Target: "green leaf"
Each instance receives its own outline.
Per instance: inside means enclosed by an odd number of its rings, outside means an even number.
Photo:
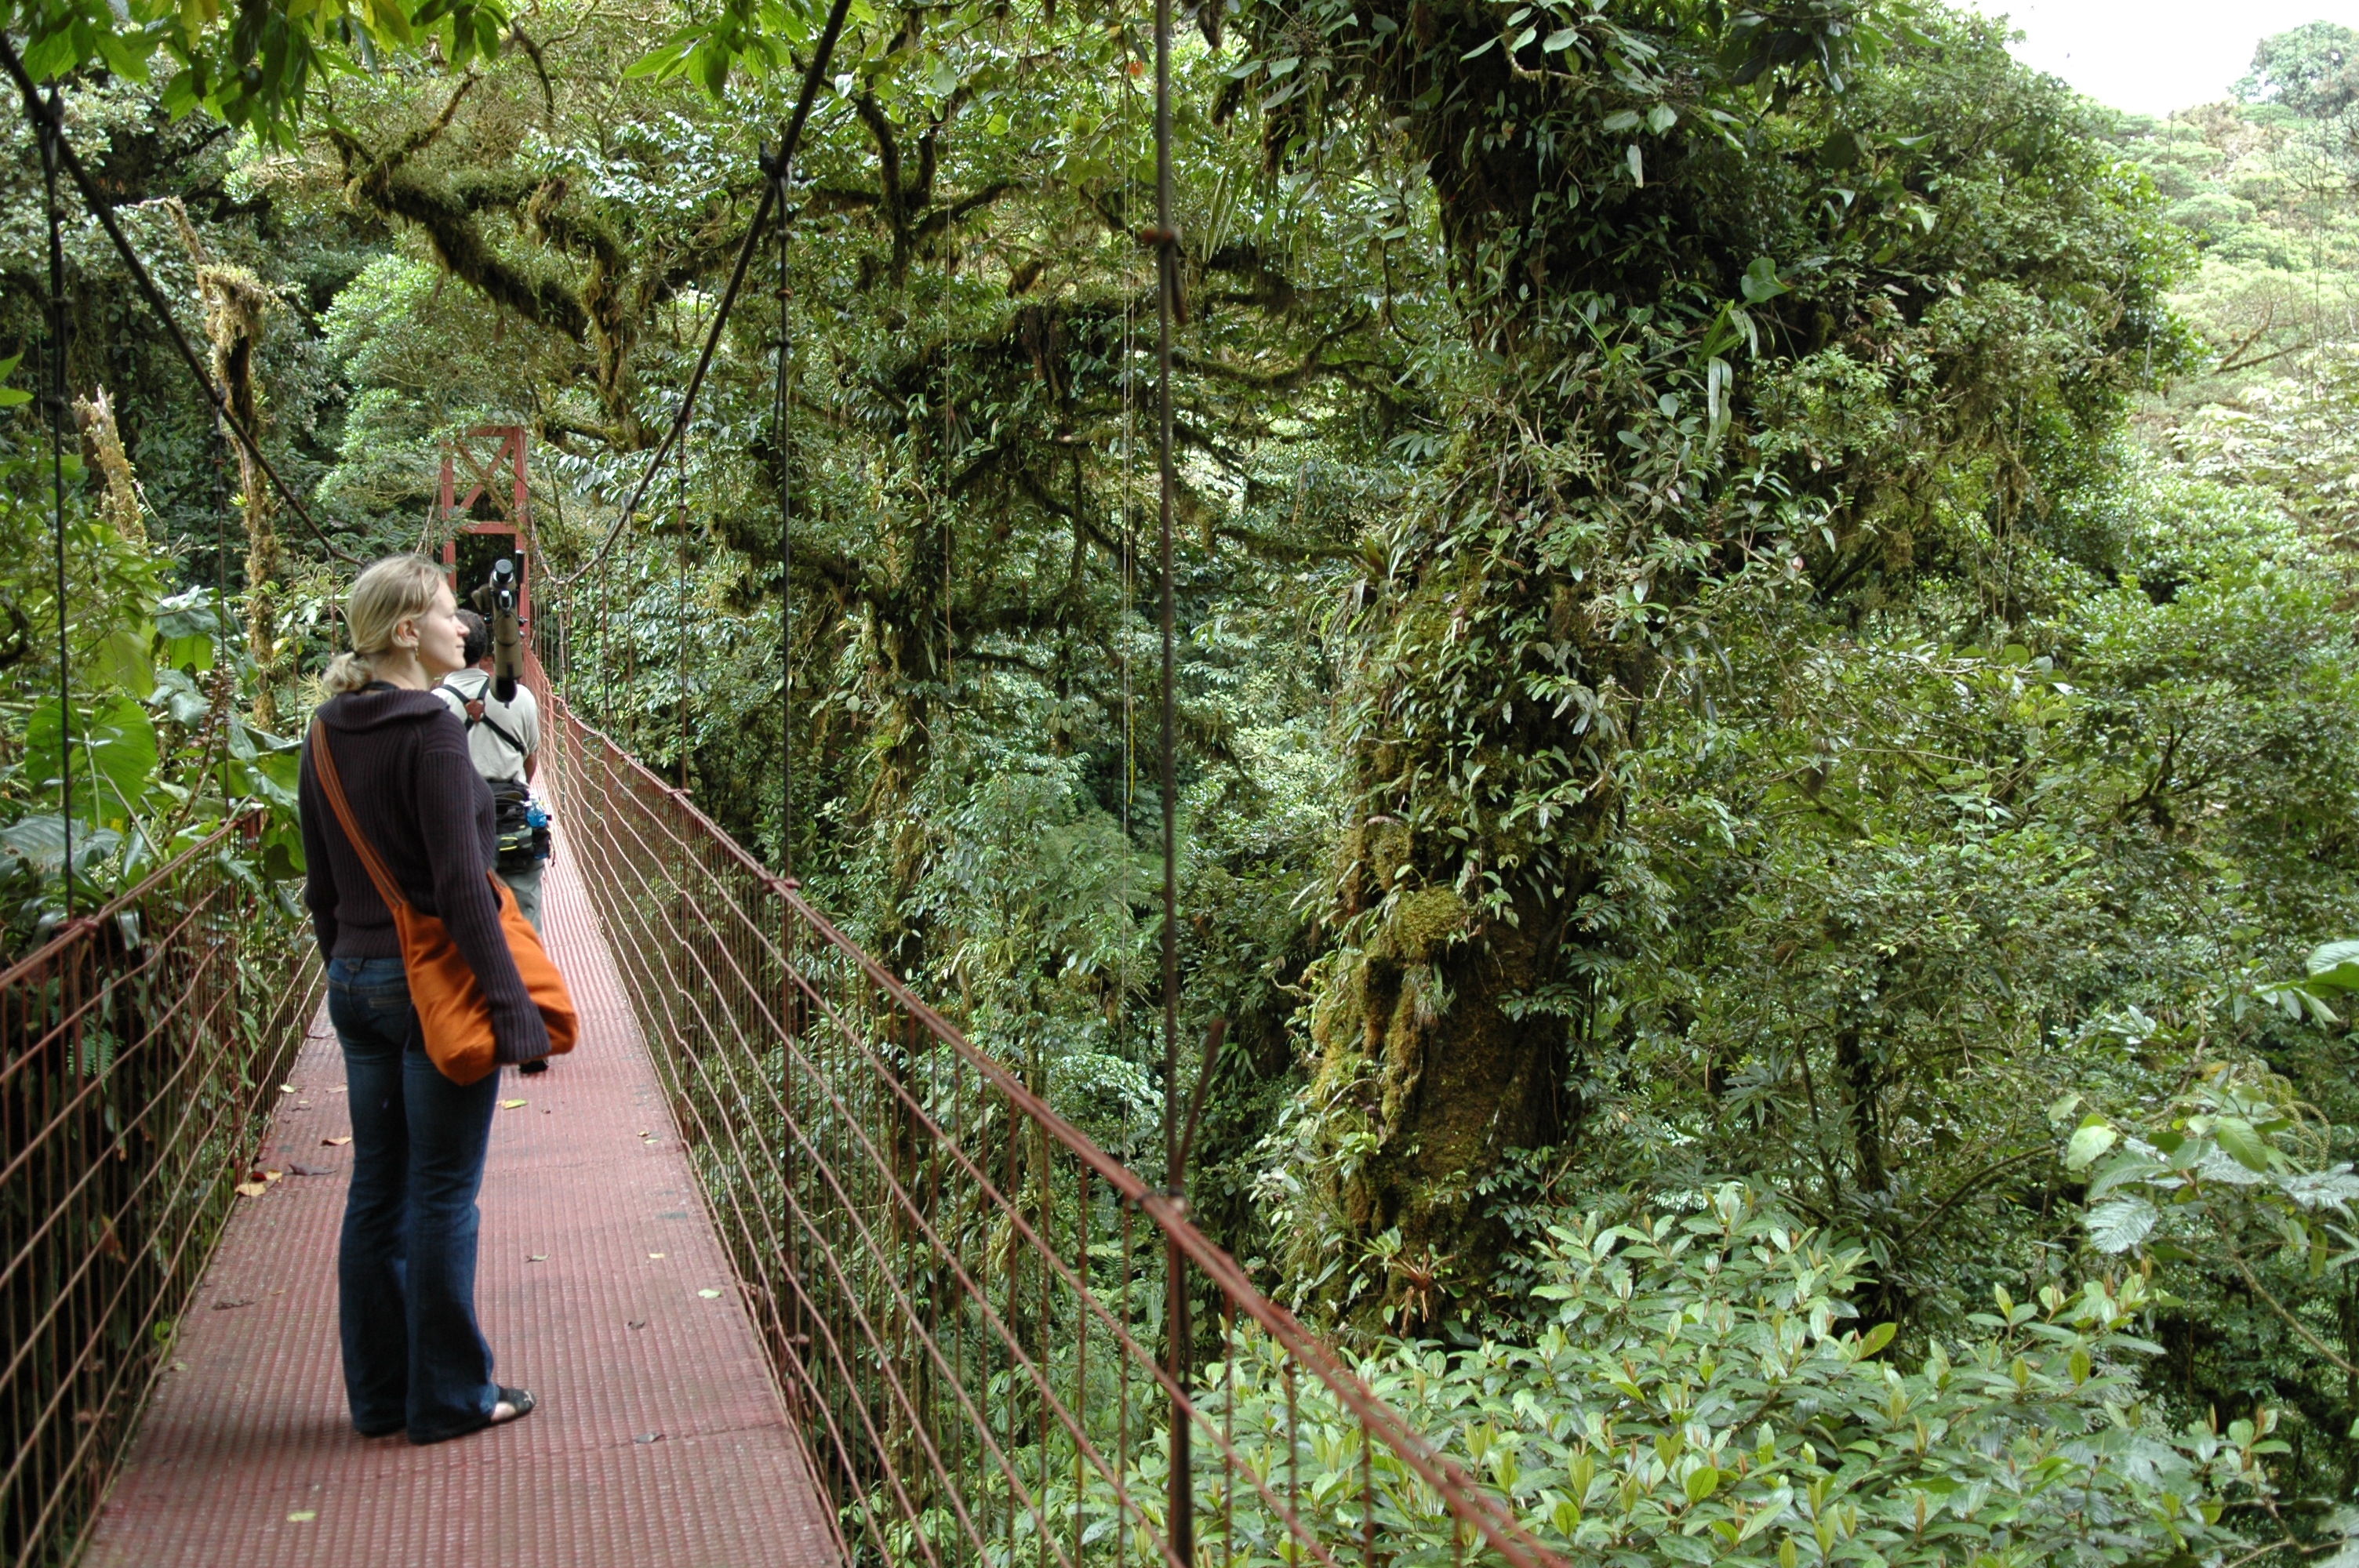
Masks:
[[[299,751],[277,751],[264,753],[248,761],[246,770],[252,792],[288,813],[296,810],[299,762]]]
[[[97,52],[105,61],[112,71],[126,80],[144,82],[147,80],[147,55],[144,49],[134,45],[133,41],[112,30],[102,30],[95,39]]]
[[[25,817],[0,829],[0,849],[46,876],[57,876],[62,868],[66,844],[66,823],[60,816],[51,814]],[[124,841],[120,833],[79,821],[73,823],[72,840],[75,870],[80,872],[113,852]]]
[[[1722,1482],[1722,1472],[1711,1465],[1701,1465],[1688,1476],[1684,1484],[1685,1496],[1690,1505],[1702,1502],[1715,1493]]]
[[[2115,1188],[2135,1182],[2140,1182],[2169,1173],[2172,1168],[2164,1162],[2130,1153],[2126,1153],[2105,1163],[2089,1183],[2085,1195],[2087,1201],[2093,1203]]]
[[[134,630],[117,630],[102,640],[94,651],[90,668],[98,684],[116,688],[127,694],[149,694],[156,688],[156,674],[149,653],[154,642],[153,628],[142,625]]]
[[[717,100],[723,95],[733,59],[730,51],[716,39],[709,39],[697,49],[689,64],[689,73],[701,82],[711,96]]]
[[[2267,1173],[2270,1162],[2270,1147],[2248,1121],[2239,1118],[2223,1117],[2216,1119],[2212,1135],[2221,1149],[2246,1169],[2257,1173]]]
[[[1758,305],[1789,291],[1789,287],[1778,278],[1775,262],[1767,256],[1759,256],[1751,263],[1740,280],[1740,287],[1747,302]]]
[[[694,38],[686,41],[675,40],[650,51],[631,63],[623,73],[625,80],[649,78],[666,80],[678,73],[682,61],[694,47]]]
[[[168,667],[158,672],[157,683],[149,699],[150,706],[161,704],[169,719],[186,728],[193,728],[202,720],[210,706],[208,700],[189,676],[179,669]]]
[[[177,71],[168,82],[159,99],[159,107],[169,116],[175,119],[184,116],[197,106],[199,102],[197,79],[193,71],[185,68]]]
[[[2114,1128],[2101,1121],[2092,1121],[2080,1128],[2068,1143],[2064,1158],[2068,1169],[2082,1170],[2117,1141],[2120,1135]]]
[[[2085,1222],[2093,1245],[2108,1254],[2125,1252],[2143,1241],[2158,1221],[2160,1214],[2154,1205],[2142,1197],[2131,1196],[2110,1199],[2089,1211]]]
[[[2307,971],[2314,976],[2338,968],[2347,963],[2359,962],[2359,939],[2344,939],[2325,944],[2313,949],[2307,960]],[[0,374],[5,374],[7,367],[6,362],[0,362]]]
[[[35,40],[23,51],[22,59],[27,72],[38,81],[46,81],[71,68],[76,52],[71,30],[60,28]]]
[[[142,705],[125,695],[75,713],[71,763],[77,809],[92,811],[100,820],[125,819],[144,797],[158,762],[158,741],[152,720]],[[64,773],[60,764],[60,728],[58,706],[54,700],[37,707],[28,719],[26,735],[27,769],[43,789],[56,789]],[[90,791],[93,783],[104,787],[94,800]]]
[[[156,608],[155,622],[158,633],[167,638],[200,636],[211,637],[225,630],[227,623],[210,589],[197,589],[159,600]]]
[[[1865,1359],[1877,1354],[1892,1341],[1897,1332],[1897,1323],[1887,1321],[1875,1325],[1860,1336],[1855,1359]]]
[[[2313,989],[2332,991],[2359,991],[2359,940],[2345,939],[2323,945],[2312,950],[2307,958],[2308,983]]]

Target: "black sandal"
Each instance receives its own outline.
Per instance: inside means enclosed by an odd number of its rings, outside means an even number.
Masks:
[[[511,1406],[512,1413],[505,1418],[488,1414],[477,1424],[462,1430],[435,1436],[420,1437],[413,1433],[409,1441],[416,1445],[431,1444],[466,1436],[520,1420],[534,1410],[537,1402],[531,1392],[525,1390],[495,1385],[495,1411],[502,1401]]]

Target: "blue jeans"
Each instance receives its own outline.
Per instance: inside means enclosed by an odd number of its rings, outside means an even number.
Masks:
[[[476,1325],[473,1305],[479,1219],[476,1202],[498,1090],[498,1072],[463,1088],[442,1076],[426,1054],[400,960],[335,958],[328,967],[330,1018],[343,1048],[354,1157],[338,1256],[342,1351],[350,1409],[355,1429],[371,1437],[403,1430],[420,1444],[454,1437],[485,1426],[497,1398],[491,1352]]]

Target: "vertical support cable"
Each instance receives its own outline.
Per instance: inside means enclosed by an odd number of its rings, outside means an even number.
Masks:
[[[64,485],[62,461],[67,409],[69,313],[65,290],[60,212],[57,191],[61,116],[58,89],[52,84],[46,107],[30,104],[43,174],[49,282],[49,319],[45,347],[45,402],[49,417],[51,451],[54,570],[57,619],[60,819],[63,836],[61,875],[65,919],[72,919],[74,893],[72,759],[73,731],[71,708]]]
[[[687,614],[689,538],[689,519],[687,492],[687,466],[684,454],[676,475],[675,629],[677,706],[679,713],[677,732],[679,788],[685,794],[689,784],[690,721],[689,665],[689,620]]]
[[[1179,254],[1172,209],[1170,54],[1172,38],[1172,0],[1155,0],[1155,122],[1157,198],[1159,531],[1161,676],[1159,760],[1162,825],[1162,1029],[1166,1176],[1169,1195],[1185,1205],[1178,1044],[1179,982],[1177,908],[1173,521],[1175,480],[1173,456],[1172,341],[1177,304]],[[1176,1237],[1167,1232],[1167,1357],[1172,1384],[1168,1529],[1172,1557],[1182,1564],[1195,1562],[1190,1405],[1186,1391],[1192,1379],[1186,1262]]]
[[[611,733],[613,727],[611,714],[611,640],[609,630],[609,611],[610,600],[605,565],[603,560],[596,564],[596,579],[592,586],[592,600],[597,608],[597,635],[596,639],[598,686],[595,707],[598,726]]]
[[[779,567],[781,687],[781,750],[780,767],[782,799],[779,858],[781,876],[793,879],[794,794],[792,763],[793,681],[791,558],[791,519],[789,427],[792,366],[790,319],[791,296],[788,254],[791,142],[775,153],[761,151],[760,163],[774,183],[777,221],[777,296],[779,312],[779,335],[775,376],[773,427],[780,524]]]
[[[951,427],[957,416],[951,389],[951,335],[945,331],[941,337],[941,709],[944,724],[951,725],[951,711],[958,703],[958,653],[953,645],[953,629],[951,625],[951,544],[955,538],[955,509],[951,496],[958,484],[958,466],[951,456]]]
[[[1122,458],[1119,520],[1120,538],[1120,594],[1116,631],[1120,674],[1122,795],[1120,827],[1125,851],[1119,864],[1121,906],[1126,913],[1133,908],[1131,875],[1137,761],[1136,751],[1136,710],[1131,640],[1136,602],[1136,445],[1137,406],[1136,380],[1137,340],[1135,283],[1129,254],[1125,251],[1123,273],[1123,314],[1121,340]],[[1136,224],[1135,161],[1128,154],[1133,103],[1132,38],[1126,25],[1123,29],[1120,144],[1125,148],[1121,215],[1126,228]],[[1122,976],[1116,1012],[1117,1054],[1128,1061],[1131,1044],[1131,978],[1126,968]]]

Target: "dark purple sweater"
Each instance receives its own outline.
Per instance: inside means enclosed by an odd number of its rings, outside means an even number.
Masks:
[[[497,845],[492,794],[472,764],[463,726],[434,694],[375,684],[364,691],[336,695],[318,708],[353,816],[413,907],[441,919],[489,999],[497,1061],[514,1065],[548,1054],[546,1025],[516,970],[499,921],[497,900],[486,878]],[[301,760],[299,797],[308,870],[305,897],[323,954],[346,959],[401,957],[393,918],[317,782],[308,740]]]

